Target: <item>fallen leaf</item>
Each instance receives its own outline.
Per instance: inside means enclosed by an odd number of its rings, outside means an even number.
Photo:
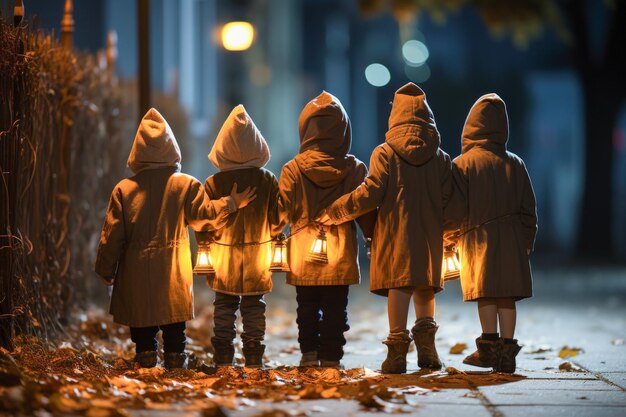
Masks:
[[[559,352],[559,356],[561,359],[565,359],[569,357],[574,357],[578,355],[579,353],[583,351],[581,348],[564,346]]]
[[[449,353],[452,354],[461,354],[468,348],[467,344],[463,343],[455,343],[450,349]]]
[[[565,361],[559,365],[559,370],[563,372],[584,372],[584,370],[583,369],[568,361]]]

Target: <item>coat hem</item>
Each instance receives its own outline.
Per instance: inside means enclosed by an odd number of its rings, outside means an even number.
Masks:
[[[530,298],[534,295],[530,294],[519,295],[511,294],[496,294],[498,295],[483,293],[463,293],[463,300],[467,302],[468,301],[477,301],[483,298],[514,298],[516,302],[526,298]]]
[[[117,324],[123,325],[131,327],[145,327],[160,326],[169,324],[189,321],[194,319],[194,313],[178,316],[173,317],[162,321],[145,323],[143,322],[136,323],[129,320],[122,320],[117,317],[114,313],[110,313],[113,317],[113,321]]]
[[[330,280],[299,280],[287,279],[287,284],[294,286],[331,286],[356,285],[360,284],[360,280],[348,280],[344,281]]]
[[[211,287],[210,287],[214,292],[219,293],[235,296],[248,296],[263,295],[267,294],[271,292],[271,289],[266,291],[248,292],[237,292],[224,290]]]
[[[423,285],[416,286],[414,285],[399,285],[397,286],[391,286],[375,288],[370,287],[370,292],[376,295],[387,297],[389,290],[393,289],[412,288],[426,288],[428,287],[433,288],[434,292],[437,293],[442,292],[444,288],[443,286]]]

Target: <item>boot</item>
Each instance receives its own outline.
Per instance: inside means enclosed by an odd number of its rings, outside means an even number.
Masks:
[[[140,352],[135,355],[134,362],[138,363],[141,368],[152,368],[156,366],[157,362],[157,351],[143,351],[145,352]]]
[[[263,356],[265,349],[265,345],[259,342],[255,341],[246,342],[243,347],[243,352],[245,360],[245,366],[251,368],[263,368]]]
[[[302,353],[302,354],[299,366],[302,367],[317,367],[321,364],[320,363],[318,359],[318,352],[316,351],[309,351],[311,352],[306,352]]]
[[[214,349],[213,360],[216,367],[225,366],[233,366],[233,363],[235,350],[232,342],[225,342],[221,340],[217,340],[213,338],[212,342]]]
[[[411,341],[407,334],[406,340],[387,340],[382,343],[387,345],[388,351],[387,356],[381,366],[382,373],[391,374],[397,374],[406,373],[407,366],[407,362],[406,358]]]
[[[497,368],[499,361],[499,355],[502,343],[502,340],[485,340],[480,337],[476,339],[477,350],[466,357],[463,361],[464,364],[485,368]]]
[[[420,368],[437,369],[435,370],[441,369],[442,365],[437,352],[435,344],[435,335],[439,326],[436,323],[432,318],[418,319],[411,331],[416,348],[418,357],[418,365]]]
[[[501,342],[501,351],[498,365],[494,370],[498,372],[509,373],[514,373],[516,369],[516,357],[520,350],[521,350],[521,346],[518,344],[516,339],[513,339],[513,343],[505,343]]]
[[[164,352],[164,367],[169,370],[172,369],[187,369],[188,365],[188,357],[187,353],[169,352]]]

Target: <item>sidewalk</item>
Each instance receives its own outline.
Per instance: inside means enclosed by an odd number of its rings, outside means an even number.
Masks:
[[[517,336],[524,348],[518,357],[518,378],[501,378],[486,376],[480,369],[462,364],[462,358],[472,350],[474,337],[481,334],[474,303],[462,303],[458,281],[450,283],[442,294],[437,296],[437,319],[441,326],[437,342],[444,366],[475,373],[458,376],[418,373],[414,351],[409,354],[411,364],[407,375],[391,378],[381,384],[393,386],[418,386],[431,390],[413,395],[411,415],[440,416],[626,416],[626,270],[592,270],[588,271],[535,272],[535,297],[518,303],[518,325]],[[362,367],[378,370],[387,350],[381,342],[386,337],[387,325],[384,298],[370,295],[363,284],[360,288],[353,287],[350,300],[350,317],[351,323],[344,361],[345,369]],[[298,357],[295,325],[288,327],[294,310],[292,289],[277,283],[275,292],[268,297],[269,325],[268,357],[285,364],[297,364]],[[263,404],[269,409],[297,410],[317,416],[363,415],[364,411],[355,400],[311,400],[296,402]],[[559,358],[561,348],[566,347],[582,349],[575,357]],[[462,354],[449,354],[450,347],[457,343],[464,343],[469,346]],[[235,416],[258,416],[259,408],[236,411]],[[576,372],[561,372],[558,366],[568,361]]]

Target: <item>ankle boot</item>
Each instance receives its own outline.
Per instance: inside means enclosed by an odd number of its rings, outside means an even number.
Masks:
[[[479,337],[476,341],[477,350],[466,357],[463,361],[464,364],[486,368],[496,368],[499,362],[499,358],[502,342],[501,340],[486,340]]]
[[[321,364],[318,358],[318,352],[316,351],[309,351],[311,352],[306,352],[302,353],[301,359],[299,365],[301,367],[317,367]]]
[[[516,357],[520,350],[521,350],[521,346],[519,346],[516,339],[512,339],[514,343],[505,343],[501,342],[499,365],[494,369],[498,372],[509,373],[514,373],[516,369]]]
[[[141,368],[152,368],[156,366],[157,362],[157,351],[143,351],[145,352],[140,352],[135,355],[134,362],[138,363]]]
[[[187,353],[169,352],[165,352],[164,357],[164,367],[169,370],[172,369],[187,369],[188,365],[188,357]]]
[[[245,360],[245,366],[251,368],[263,368],[263,355],[265,350],[265,346],[261,343],[256,341],[246,342],[243,347],[243,352]]]
[[[397,374],[406,373],[407,366],[407,362],[406,358],[411,341],[407,334],[407,338],[403,340],[387,340],[382,343],[387,346],[388,350],[387,356],[381,366],[382,373],[391,374]]]
[[[234,354],[235,350],[232,342],[226,342],[219,340],[212,339],[212,342],[214,350],[213,360],[216,367],[225,366],[233,366]]]
[[[429,318],[417,320],[415,325],[411,330],[411,331],[416,348],[418,357],[418,365],[421,368],[436,369],[441,369],[442,365],[437,352],[435,344],[435,335],[439,326],[438,326],[434,320]]]

